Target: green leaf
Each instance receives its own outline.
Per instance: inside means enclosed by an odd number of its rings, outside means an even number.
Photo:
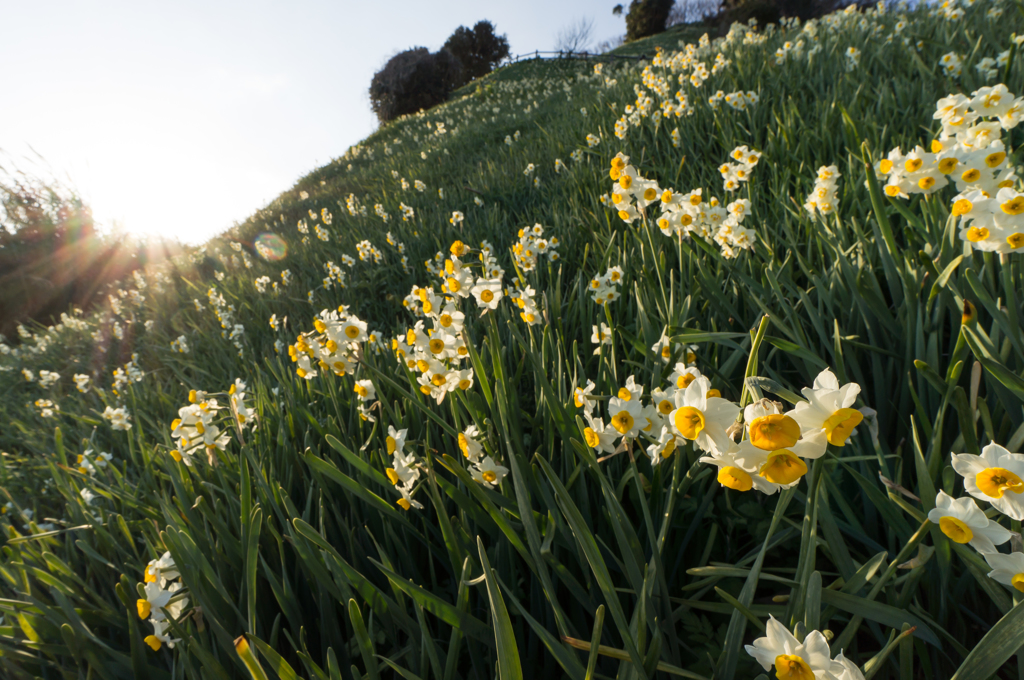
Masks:
[[[498,659],[498,674],[499,680],[522,680],[523,676],[519,656],[519,652],[511,622],[496,580],[496,574],[491,568],[486,552],[483,546],[482,540],[478,535],[477,540],[478,552],[483,570],[490,606]]]
[[[941,647],[938,637],[922,620],[906,611],[890,605],[841,592],[825,589],[821,589],[821,602],[834,607],[893,628],[900,629],[905,622],[916,627],[915,636],[937,647]]]
[[[1018,603],[991,628],[963,662],[950,680],[986,680],[994,676],[1008,659],[1024,646],[1024,604]]]

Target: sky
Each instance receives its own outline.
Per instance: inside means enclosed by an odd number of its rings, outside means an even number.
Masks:
[[[169,236],[188,243],[200,243],[253,213],[310,171],[330,161],[377,129],[366,92],[373,75],[393,54],[416,45],[437,50],[456,27],[487,19],[508,38],[512,55],[554,49],[559,31],[583,18],[592,19],[594,44],[624,34],[624,18],[611,15],[615,2],[604,0],[442,0],[438,2],[262,1],[89,2],[84,0],[0,1],[0,63],[7,64],[0,100],[0,166],[20,168],[36,175],[51,174],[79,191],[102,227],[118,226],[133,233]]]

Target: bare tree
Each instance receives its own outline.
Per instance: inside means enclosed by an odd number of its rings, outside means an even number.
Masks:
[[[594,24],[593,19],[582,17],[560,30],[557,37],[556,50],[571,53],[584,52],[588,50],[591,42]]]

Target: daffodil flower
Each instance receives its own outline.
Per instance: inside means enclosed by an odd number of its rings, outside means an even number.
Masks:
[[[708,395],[711,390],[710,380],[702,376],[689,383],[685,390],[681,389],[674,394],[676,408],[669,416],[675,431],[684,438],[695,442],[700,449],[711,454],[730,449],[732,441],[725,431],[735,422],[740,411],[739,406],[722,398]]]
[[[973,497],[987,502],[1004,514],[1015,520],[1024,519],[1024,454],[1011,453],[998,444],[992,443],[983,448],[981,456],[969,454],[952,454],[953,469],[963,477],[965,491]]]
[[[996,546],[1010,540],[1011,533],[996,522],[989,520],[971,497],[954,499],[943,491],[939,491],[936,500],[936,506],[928,513],[928,519],[939,526],[941,531],[951,540],[960,544],[969,544],[982,554],[996,553]]]
[[[493,488],[500,484],[505,475],[509,472],[508,468],[496,464],[490,456],[486,456],[483,460],[475,464],[471,471],[472,478],[477,481]]]
[[[809,632],[801,642],[771,615],[765,629],[768,636],[756,639],[752,645],[746,645],[745,650],[759,662],[765,671],[769,671],[774,665],[778,680],[837,680],[837,675],[845,670],[844,664],[831,660],[831,653],[827,640],[821,632],[816,630]]]
[[[802,431],[809,434],[823,429],[827,441],[836,446],[845,446],[847,440],[857,426],[863,419],[863,414],[852,407],[860,391],[860,385],[850,382],[840,388],[837,377],[827,368],[816,377],[813,388],[802,388],[802,394],[808,401],[798,403],[793,410],[785,414],[797,423]]]

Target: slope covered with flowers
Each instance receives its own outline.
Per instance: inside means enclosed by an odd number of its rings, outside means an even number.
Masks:
[[[435,109],[391,123],[183,261],[126,280],[97,316],[72,315],[0,346],[4,549],[0,562],[0,665],[9,677],[381,677],[423,678],[557,676],[732,678],[772,672],[778,678],[989,677],[1017,660],[1024,579],[1019,522],[1024,518],[1024,347],[1020,332],[1024,208],[1014,143],[1024,111],[1024,76],[1017,54],[1024,13],[1015,3],[852,9],[802,24],[734,26],[725,37],[659,50],[649,59],[522,63],[499,70]]]

